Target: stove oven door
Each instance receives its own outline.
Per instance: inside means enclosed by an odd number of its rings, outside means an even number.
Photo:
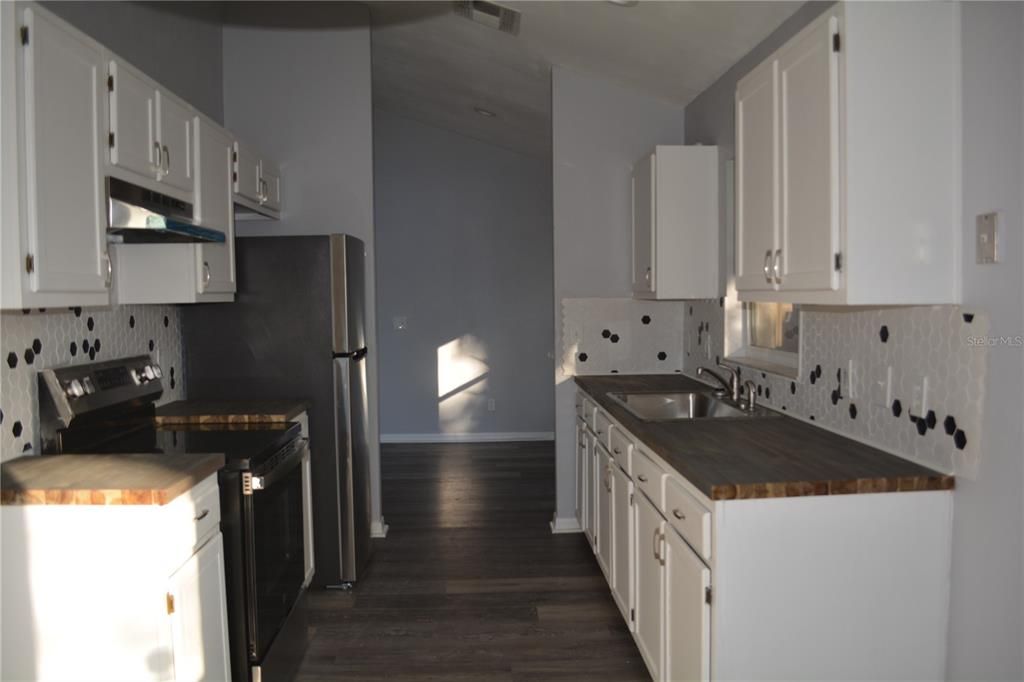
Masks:
[[[301,593],[305,575],[304,526],[304,491],[301,462],[308,457],[308,440],[303,438],[292,442],[250,475],[248,484],[243,476],[243,517],[248,607],[249,656],[254,665],[262,661]]]

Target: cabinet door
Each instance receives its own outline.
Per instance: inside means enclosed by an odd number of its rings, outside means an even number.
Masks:
[[[161,176],[161,181],[175,188],[190,192],[193,188],[192,159],[192,151],[190,147],[190,129],[193,117],[188,107],[161,91],[156,92],[157,105],[157,139],[161,146],[163,156],[162,160],[164,172]]]
[[[23,52],[24,83],[23,112],[25,140],[25,221],[28,247],[25,268],[29,275],[29,287],[34,292],[105,292],[110,285],[102,165],[103,108],[102,102],[105,71],[102,54],[93,44],[48,15],[26,7],[22,16],[30,38]]]
[[[137,72],[120,62],[110,61],[109,70],[113,85],[109,95],[110,109],[110,130],[114,137],[113,143],[110,147],[110,164],[156,179],[160,173],[162,153],[158,148],[156,124],[156,91],[152,84]]]
[[[612,469],[613,461],[604,446],[600,444],[597,447],[597,461],[599,473],[597,502],[598,512],[598,526],[597,559],[609,583],[613,583],[614,579],[612,571],[613,547],[612,536]]]
[[[709,680],[710,646],[710,606],[706,596],[710,583],[710,571],[689,546],[674,530],[667,529],[664,546],[665,556],[665,666],[666,678],[672,681]]]
[[[587,436],[588,448],[589,475],[588,484],[588,495],[590,502],[588,509],[589,522],[591,531],[591,540],[595,553],[597,553],[600,528],[600,519],[598,511],[601,474],[600,458],[598,448],[598,438],[588,430]]]
[[[654,223],[655,217],[655,172],[656,156],[653,154],[638,161],[633,168],[632,183],[632,227],[633,249],[633,291],[639,294],[655,292],[654,252],[655,246]]]
[[[780,152],[779,174],[781,199],[780,242],[773,266],[779,269],[782,290],[828,290],[838,288],[838,272],[835,267],[835,255],[839,250],[839,203],[838,52],[833,51],[833,36],[838,33],[838,19],[829,15],[801,38],[786,46],[778,55],[779,88]]]
[[[235,160],[234,193],[254,202],[259,202],[261,197],[260,188],[260,174],[259,159],[251,148],[239,142],[235,142]]]
[[[172,654],[175,680],[192,682],[200,680],[221,681],[230,679],[226,606],[226,595],[224,583],[224,552],[222,536],[218,533],[171,576],[168,589],[168,609],[171,619]]]
[[[275,210],[280,210],[281,205],[280,188],[280,172],[277,166],[264,159],[260,163],[260,177],[262,185],[262,203],[268,208]]]
[[[777,63],[773,60],[761,65],[741,80],[736,91],[736,263],[737,274],[736,285],[738,291],[767,290],[776,288],[771,268],[777,241],[777,104],[776,99]]]
[[[193,120],[195,172],[195,207],[197,220],[202,226],[220,230],[225,233],[226,240],[223,244],[207,243],[197,245],[196,252],[197,292],[202,293],[228,293],[235,292],[234,231],[232,183],[231,184],[233,141],[229,133],[196,116]]]
[[[612,593],[631,631],[634,625],[631,615],[633,604],[633,483],[619,466],[612,464],[612,538],[611,581]]]
[[[582,462],[581,466],[582,488],[582,524],[585,536],[593,547],[594,541],[594,531],[592,457],[593,438],[587,429],[583,426],[581,436]]]
[[[636,577],[635,624],[636,642],[653,680],[658,681],[662,678],[664,595],[664,573],[662,549],[665,522],[655,507],[641,492],[635,495],[635,545]]]
[[[581,420],[577,419],[576,424],[576,497],[576,517],[582,529],[584,527],[586,479],[585,473],[586,459],[586,443],[584,438],[585,428]]]

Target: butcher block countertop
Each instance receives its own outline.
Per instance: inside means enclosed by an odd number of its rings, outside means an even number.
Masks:
[[[170,403],[157,408],[155,418],[157,426],[192,424],[268,423],[280,423],[292,421],[310,407],[307,402],[296,400],[251,400],[225,401],[183,400]]]
[[[668,392],[708,390],[707,385],[680,375],[576,376],[576,384],[627,430],[712,500],[743,499],[953,489],[955,478],[853,440],[786,416],[764,418],[704,419],[657,422],[643,422],[606,395],[617,392]]]
[[[163,454],[114,454],[110,455],[47,455],[23,456],[0,465],[0,501],[4,505],[163,505],[190,489],[224,466],[224,454],[202,454],[167,456]]]

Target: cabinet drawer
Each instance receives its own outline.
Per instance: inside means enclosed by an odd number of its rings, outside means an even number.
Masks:
[[[631,459],[633,477],[637,487],[647,495],[659,510],[664,510],[664,492],[663,479],[665,475],[664,471],[639,449],[635,447]]]
[[[217,475],[213,474],[187,492],[172,500],[164,510],[164,535],[166,539],[166,549],[170,560],[180,563],[192,555],[212,533],[218,531],[221,518],[219,485]]]
[[[673,477],[666,477],[664,510],[667,520],[694,549],[706,560],[711,560],[711,535],[710,531],[711,513]]]
[[[630,456],[633,446],[633,442],[623,430],[613,425],[610,436],[610,445],[611,453],[617,464],[625,470],[629,474],[631,473]]]
[[[599,439],[606,448],[609,446],[609,436],[612,430],[612,424],[610,418],[601,410],[597,408],[594,420],[594,430]]]
[[[577,416],[582,419],[585,413],[584,404],[584,399],[581,394],[577,394],[575,400],[575,408]]]
[[[583,418],[588,427],[593,431],[594,429],[594,420],[595,406],[592,401],[584,397],[582,401]]]

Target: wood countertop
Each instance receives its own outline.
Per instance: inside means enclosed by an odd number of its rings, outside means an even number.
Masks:
[[[611,392],[667,392],[707,390],[709,386],[680,375],[616,375],[575,377],[576,384],[648,448],[664,460],[712,500],[744,499],[819,495],[953,489],[954,477],[928,468],[873,447],[789,417],[684,420],[665,422],[644,422],[606,395]]]
[[[164,405],[156,408],[155,421],[157,426],[164,426],[188,424],[281,423],[291,421],[310,408],[308,402],[297,400],[235,400],[229,401],[183,400]]]
[[[224,454],[201,454],[168,456],[163,454],[113,454],[109,455],[33,455],[20,457],[0,465],[0,502],[4,505],[165,505],[225,466]]]

